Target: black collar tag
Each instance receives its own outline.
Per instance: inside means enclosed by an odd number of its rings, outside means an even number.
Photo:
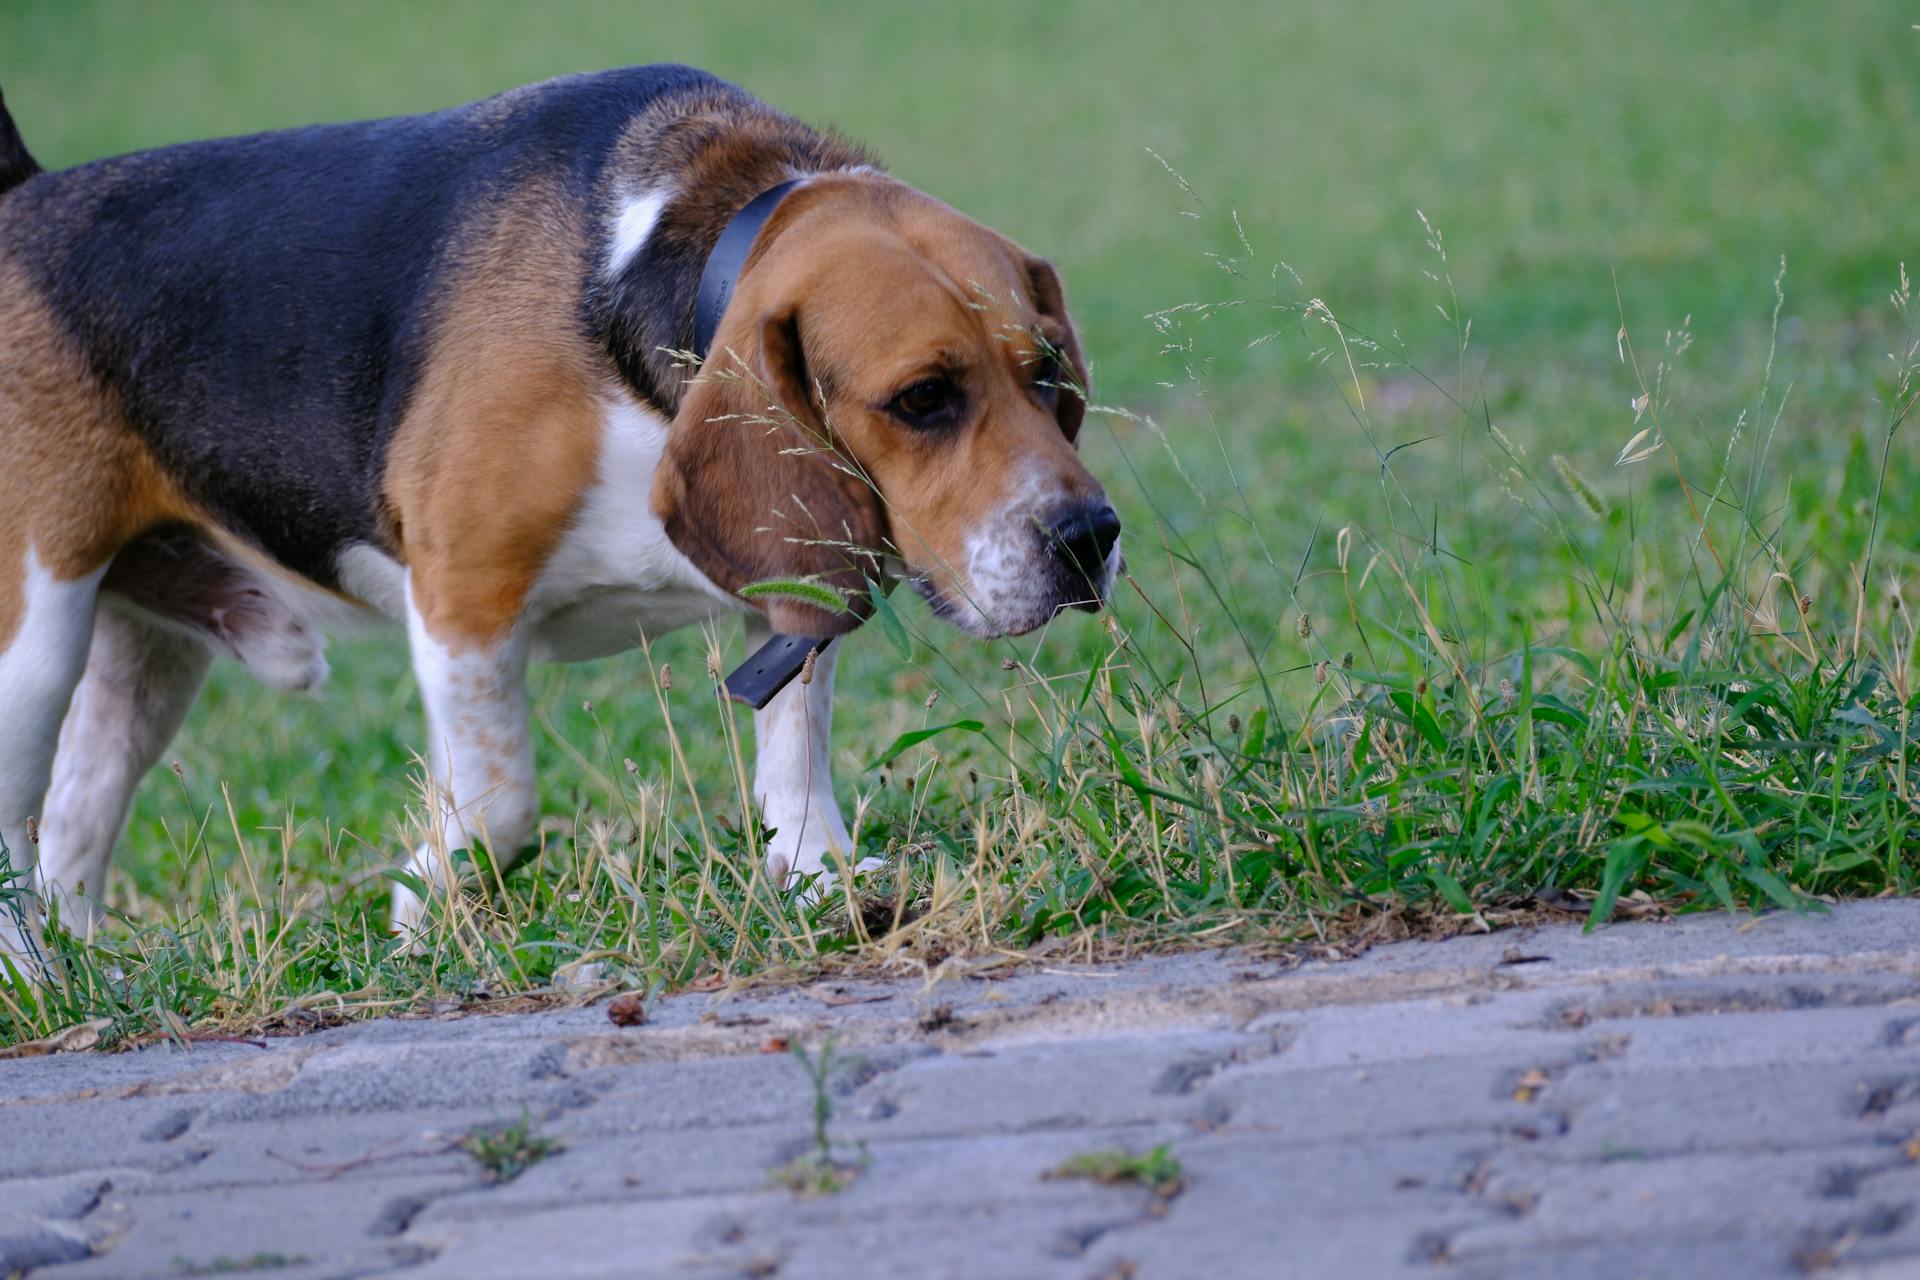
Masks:
[[[694,354],[705,360],[757,236],[782,200],[800,181],[796,179],[771,187],[754,198],[732,218],[723,230],[704,266],[697,295],[694,319]]]
[[[726,678],[724,685],[727,696],[756,710],[764,709],[776,694],[800,674],[809,660],[824,649],[833,637],[813,637],[776,633],[773,637]]]

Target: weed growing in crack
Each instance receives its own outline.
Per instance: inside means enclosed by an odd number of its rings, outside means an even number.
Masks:
[[[869,1163],[869,1157],[864,1144],[857,1145],[855,1159],[836,1154],[836,1146],[844,1150],[847,1144],[836,1144],[829,1129],[833,1112],[831,1080],[836,1071],[858,1068],[861,1059],[837,1054],[836,1037],[830,1035],[813,1054],[796,1040],[789,1050],[804,1070],[813,1088],[812,1115],[812,1147],[769,1172],[772,1180],[799,1195],[810,1196],[839,1193]]]
[[[517,1120],[505,1125],[480,1125],[471,1130],[459,1145],[480,1165],[489,1182],[503,1184],[512,1181],[534,1165],[565,1148],[560,1139],[539,1133],[531,1115],[524,1111]]]
[[[1162,1143],[1143,1153],[1131,1153],[1121,1149],[1105,1149],[1083,1153],[1070,1158],[1045,1176],[1054,1179],[1085,1179],[1108,1185],[1134,1184],[1144,1187],[1161,1200],[1170,1200],[1184,1189],[1184,1173],[1182,1163],[1172,1155],[1170,1143]]]

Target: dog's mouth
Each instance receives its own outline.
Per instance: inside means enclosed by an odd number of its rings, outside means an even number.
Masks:
[[[1105,607],[1124,567],[1124,557],[1117,539],[1103,559],[1090,566],[1060,549],[1057,544],[1043,540],[1022,573],[982,582],[976,578],[969,587],[956,584],[941,586],[932,574],[915,574],[909,579],[937,616],[968,635],[983,639],[1021,635],[1040,628],[1068,609],[1095,614]]]

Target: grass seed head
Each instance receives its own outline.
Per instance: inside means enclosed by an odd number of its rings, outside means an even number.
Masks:
[[[1606,507],[1598,495],[1579,474],[1565,455],[1556,453],[1551,460],[1554,471],[1569,494],[1583,510],[1596,519],[1605,519]]]

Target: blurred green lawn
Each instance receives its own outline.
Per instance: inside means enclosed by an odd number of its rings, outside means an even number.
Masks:
[[[1858,490],[1876,328],[1899,261],[1920,259],[1920,37],[1910,3],[1151,3],[1066,0],[1047,5],[504,3],[93,3],[82,0],[0,0],[0,86],[27,139],[49,167],[200,136],[441,107],[552,75],[625,63],[676,59],[706,66],[807,120],[835,124],[873,145],[897,174],[1061,261],[1093,357],[1099,398],[1161,416],[1187,471],[1215,483],[1232,463],[1260,538],[1230,531],[1215,545],[1230,565],[1257,565],[1271,549],[1289,575],[1317,525],[1329,533],[1381,498],[1378,464],[1296,343],[1245,344],[1276,321],[1244,311],[1187,328],[1209,394],[1198,398],[1147,313],[1187,302],[1239,296],[1325,297],[1344,318],[1453,373],[1454,340],[1416,209],[1442,227],[1475,347],[1497,355],[1479,388],[1513,436],[1597,474],[1632,430],[1615,341],[1623,308],[1648,346],[1690,314],[1706,367],[1727,372],[1685,406],[1721,433],[1683,446],[1711,460],[1763,357],[1779,257],[1790,261],[1784,347],[1806,344],[1777,457],[1795,466],[1790,500],[1810,546],[1859,542],[1861,511],[1832,499]],[[281,698],[223,670],[179,745],[188,794],[164,776],[146,788],[123,863],[146,893],[174,896],[185,870],[169,852],[230,780],[242,829],[295,817],[347,828],[388,858],[420,729],[400,636],[336,645],[337,686],[319,701]],[[541,674],[535,704],[554,721],[539,750],[549,811],[593,800],[624,754],[659,768],[659,724],[634,659]],[[1557,565],[1492,482],[1449,447],[1408,484],[1495,573],[1483,613],[1523,621],[1542,605],[1575,612]],[[838,755],[849,777],[900,729],[921,722],[930,648],[904,670],[879,643],[851,650]],[[1125,424],[1087,436],[1096,470],[1114,479],[1137,567],[1154,573],[1149,497],[1175,528],[1204,529],[1220,515],[1183,495],[1165,462],[1144,462],[1139,485],[1124,484],[1120,448],[1152,439]],[[1395,442],[1450,428],[1429,403],[1404,397],[1411,415]],[[1251,279],[1227,275],[1215,253],[1239,257],[1234,214],[1261,263]],[[1911,543],[1914,500],[1903,496],[1889,540]],[[696,637],[664,649],[683,670],[700,669]],[[1091,620],[1052,645],[1098,642]],[[1280,591],[1265,612],[1277,627],[1288,602]],[[725,769],[697,743],[695,767]]]
[[[1704,332],[1765,317],[1776,258],[1788,255],[1804,305],[1831,316],[1879,296],[1893,263],[1919,246],[1920,12],[1903,2],[1314,3],[1061,0],[1047,5],[861,3],[374,2],[6,0],[0,7],[0,82],[28,139],[49,166],[209,135],[438,108],[550,76],[609,65],[674,60],[706,66],[807,120],[833,123],[875,146],[897,174],[1063,262],[1108,396],[1134,397],[1153,384],[1156,339],[1140,315],[1220,288],[1183,213],[1189,208],[1147,147],[1179,169],[1212,212],[1211,233],[1236,209],[1261,254],[1288,262],[1363,324],[1404,324],[1427,309],[1416,207],[1447,231],[1478,323],[1511,339],[1605,351],[1617,325],[1609,273],[1617,269],[1628,309],[1668,324],[1690,311]]]

